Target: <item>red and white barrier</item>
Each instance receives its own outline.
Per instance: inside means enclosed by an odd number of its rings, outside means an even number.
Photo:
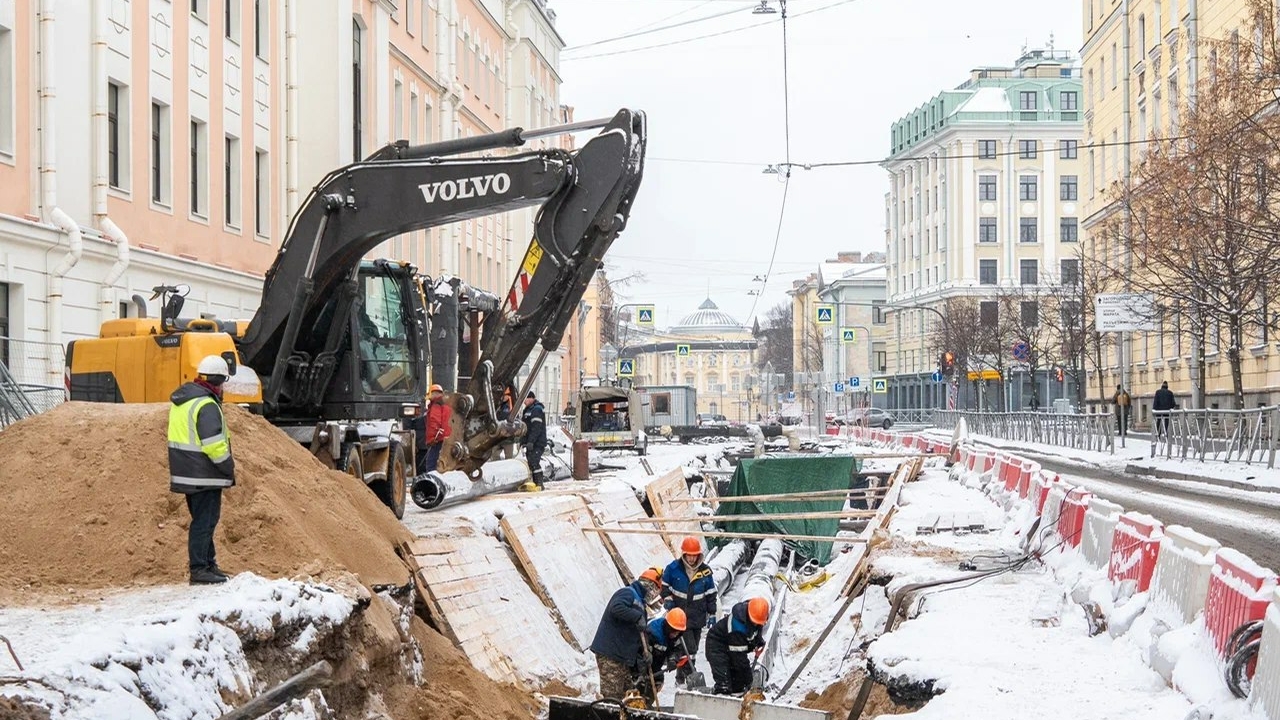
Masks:
[[[1066,497],[1072,488],[1064,483],[1056,483],[1048,489],[1046,499],[1041,514],[1041,528],[1057,531],[1062,513],[1066,506]]]
[[[1273,571],[1261,567],[1248,557],[1229,547],[1218,550],[1210,577],[1205,608],[1205,622],[1219,655],[1224,654],[1230,635],[1245,622],[1262,618],[1275,593],[1278,578]]]
[[[1115,529],[1124,510],[1120,505],[1094,496],[1086,508],[1080,546],[1081,553],[1087,562],[1096,569],[1109,568]]]
[[[1265,716],[1274,720],[1280,717],[1280,590],[1273,593],[1271,604],[1265,614],[1265,620],[1257,662],[1250,695],[1250,700],[1255,708],[1261,708]]]
[[[1114,532],[1107,578],[1115,582],[1131,579],[1136,581],[1138,591],[1143,592],[1149,589],[1159,551],[1160,542],[1163,538],[1163,527],[1160,521],[1147,515],[1134,512],[1126,512],[1121,515]]]
[[[1175,525],[1166,527],[1160,546],[1150,589],[1151,607],[1171,620],[1186,624],[1190,623],[1205,606],[1211,570],[1220,545],[1217,541],[1185,527]]]
[[[1023,499],[1028,498],[1031,490],[1032,483],[1032,479],[1038,475],[1041,469],[1040,464],[1033,461],[1023,461],[1020,472],[1016,489],[1019,497]]]
[[[1016,490],[1017,484],[1021,471],[1022,463],[1021,459],[1016,456],[1010,455],[1002,455],[1000,463],[1000,477],[1003,482],[1005,492],[1012,493]]]
[[[1050,488],[1056,484],[1060,483],[1060,476],[1042,470],[1036,480],[1036,491],[1035,500],[1036,514],[1043,516]]]
[[[1070,488],[1066,494],[1062,504],[1062,508],[1057,519],[1057,529],[1059,537],[1070,547],[1078,547],[1081,541],[1085,511],[1092,496],[1088,491],[1078,488]]]

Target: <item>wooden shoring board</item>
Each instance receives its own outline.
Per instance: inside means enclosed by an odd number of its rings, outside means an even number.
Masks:
[[[690,497],[683,467],[677,467],[646,486],[646,493],[655,516],[668,519],[679,518],[691,518],[687,523],[667,523],[663,525],[664,533],[662,537],[670,548],[672,553],[677,553],[685,530],[699,530],[701,526],[691,507],[697,499]],[[709,488],[715,483],[703,483]]]
[[[857,570],[863,567],[863,562],[868,562],[871,550],[870,543],[875,530],[887,528],[896,511],[902,488],[906,482],[913,481],[919,476],[923,463],[921,457],[902,461],[890,476],[886,491],[875,515],[863,530],[862,538],[868,542],[864,547],[865,554],[842,588],[841,594],[847,596],[855,590],[865,572],[861,573]]]
[[[425,599],[440,622],[442,631],[465,653],[475,667],[495,681],[535,687],[559,672],[573,672],[576,651],[562,635],[550,612],[529,612],[542,605],[500,542],[491,536],[476,534],[460,534],[456,536],[419,538],[407,545],[419,569],[415,581],[425,588]],[[515,613],[519,614],[519,621],[511,621]]]
[[[661,537],[650,536],[601,534],[613,557],[617,567],[625,582],[633,582],[646,567],[664,567],[672,558],[671,549]],[[598,527],[615,528],[620,526],[619,521],[644,519],[646,514],[633,492],[625,491],[598,493],[588,498],[588,505]]]
[[[543,506],[505,515],[500,522],[503,532],[536,592],[559,617],[577,649],[586,650],[592,642],[601,614],[612,596],[623,584],[612,557],[598,533],[583,533],[583,528],[595,530],[595,522],[583,498],[576,496],[565,496]]]

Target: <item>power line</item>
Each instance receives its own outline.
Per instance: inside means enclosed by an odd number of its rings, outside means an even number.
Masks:
[[[686,26],[740,12],[745,8],[734,8],[713,14],[655,28],[637,30],[626,34],[591,42],[564,48],[565,52],[601,45]]]
[[[659,19],[659,20],[641,26],[636,30],[644,30],[669,21],[703,7],[716,0],[700,0],[698,5],[686,8],[677,12]]]

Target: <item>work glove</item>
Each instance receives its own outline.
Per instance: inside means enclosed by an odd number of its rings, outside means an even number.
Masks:
[[[683,668],[687,665],[691,664],[692,660],[689,655],[683,655],[675,664],[675,668]]]
[[[706,624],[706,628],[709,629],[713,627],[716,623],[716,619],[714,615],[709,615]]]
[[[674,657],[668,657],[668,658],[665,664],[665,671],[670,672],[674,671],[678,666],[677,659]]]

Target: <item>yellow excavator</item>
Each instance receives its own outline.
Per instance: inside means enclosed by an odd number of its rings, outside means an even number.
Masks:
[[[497,400],[509,384],[527,392],[548,353],[558,348],[571,317],[611,243],[624,228],[642,176],[646,134],[644,113],[623,109],[612,117],[528,131],[519,129],[416,146],[400,140],[323,178],[300,208],[265,279],[261,304],[251,322],[181,317],[186,285],[156,287],[160,317],[149,317],[143,300],[135,296],[142,317],[107,321],[97,337],[67,343],[67,388],[72,400],[107,402],[165,402],[176,387],[194,378],[197,362],[211,353],[225,358],[232,370],[224,400],[249,405],[332,467],[362,479],[398,516],[402,516],[416,448],[408,421],[420,412],[430,382],[441,383],[454,410],[452,443],[440,457],[440,470],[459,469],[476,479],[495,448],[524,431],[518,420],[498,420]],[[456,345],[433,364],[431,349],[432,328],[459,328],[458,283],[426,282],[408,262],[362,259],[384,241],[404,233],[532,206],[540,206],[532,239],[505,298],[484,315],[480,351],[464,387],[458,387]],[[472,154],[522,146],[529,140],[589,130],[600,130],[577,150],[548,149],[481,158]],[[515,376],[536,349],[529,374],[518,384]]]

